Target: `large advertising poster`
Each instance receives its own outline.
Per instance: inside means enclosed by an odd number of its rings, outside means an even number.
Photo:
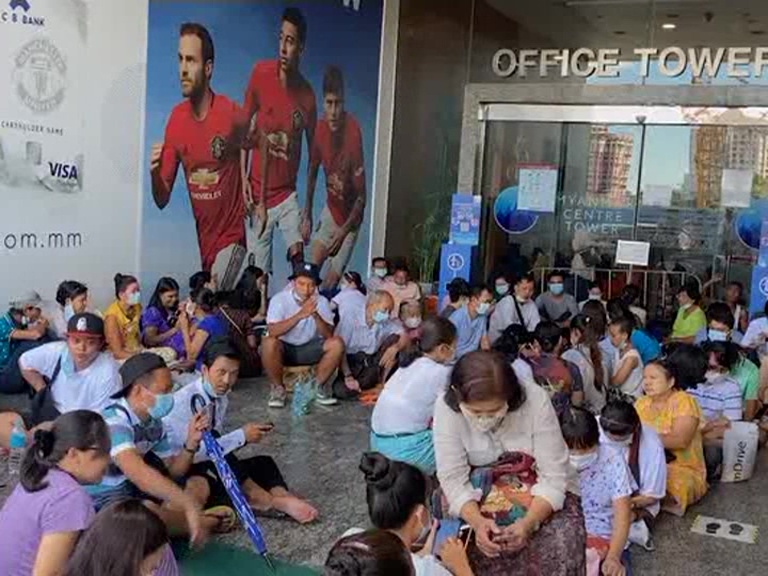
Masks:
[[[344,270],[362,270],[367,266],[378,88],[383,0],[234,1],[230,2],[151,0],[149,8],[149,23],[142,237],[142,268],[145,284],[167,274],[182,280],[200,268],[215,272],[223,289],[232,286],[244,265],[254,265],[272,273],[274,288],[282,286],[293,262],[303,260],[321,265],[326,284],[335,284]]]

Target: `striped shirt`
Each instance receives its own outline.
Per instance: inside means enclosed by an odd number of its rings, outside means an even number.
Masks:
[[[694,389],[688,391],[698,402],[704,416],[707,421],[723,416],[732,421],[742,420],[742,396],[739,384],[728,375],[721,374],[714,377],[709,378]]]
[[[108,470],[101,483],[88,491],[92,493],[107,489],[112,489],[123,484],[127,479],[115,462],[115,457],[126,450],[136,450],[142,457],[151,451],[162,460],[172,457],[175,452],[169,440],[167,431],[162,421],[151,417],[143,422],[133,411],[125,398],[121,398],[102,411],[102,415],[109,429],[111,441],[111,448],[110,455],[112,459]]]

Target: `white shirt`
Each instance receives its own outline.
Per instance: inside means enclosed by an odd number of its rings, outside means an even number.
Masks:
[[[355,288],[344,288],[331,299],[331,306],[336,309],[340,310],[347,306],[354,306],[365,305],[367,299],[365,295]]]
[[[163,419],[163,423],[168,433],[168,437],[172,447],[177,453],[182,450],[187,437],[188,426],[193,416],[192,405],[192,400],[197,394],[203,401],[205,406],[213,406],[208,409],[211,420],[211,428],[221,435],[218,440],[225,454],[229,453],[245,445],[246,443],[244,431],[239,429],[224,435],[224,422],[229,400],[227,396],[212,398],[204,390],[202,376],[174,393],[174,407],[170,414]],[[195,458],[195,462],[203,461],[208,459],[205,448],[202,444]],[[198,409],[201,404],[197,404]]]
[[[530,332],[534,331],[540,322],[540,315],[537,306],[533,300],[529,300],[522,304],[518,303],[521,312],[523,317],[521,321],[517,312],[517,307],[514,299],[515,295],[509,295],[498,301],[490,318],[489,333],[489,337],[492,343],[496,341],[507,327],[512,324],[521,324]]]
[[[443,395],[449,383],[452,370],[452,366],[441,364],[427,357],[420,357],[408,366],[397,370],[387,382],[377,401],[372,414],[372,429],[377,434],[385,436],[416,433],[428,429],[433,417],[435,403],[438,397]]]
[[[646,508],[653,516],[658,515],[661,506],[660,502],[664,497],[666,493],[667,471],[666,460],[663,443],[654,429],[643,424],[640,441],[638,457],[639,479],[639,494],[645,496],[657,499],[656,503]],[[601,428],[600,433],[600,443],[622,452],[628,464],[629,461],[629,447],[618,444],[606,436]]]
[[[117,364],[109,353],[101,352],[92,364],[83,370],[77,372],[66,342],[53,342],[33,349],[23,354],[18,362],[22,370],[32,370],[49,379],[53,376],[57,362],[61,359],[61,366],[57,377],[51,384],[50,390],[55,408],[62,414],[76,410],[87,410],[98,412],[115,402],[109,397],[122,388]]]
[[[296,315],[299,311],[302,304],[298,301],[294,291],[285,290],[278,293],[270,301],[267,313],[267,325],[286,320]],[[314,317],[310,316],[301,320],[288,332],[280,336],[280,340],[290,345],[299,346],[306,344],[319,337],[316,323]],[[327,299],[321,295],[317,294],[317,310],[321,318],[329,325],[333,325],[334,317]]]
[[[344,341],[346,353],[351,355],[360,352],[370,355],[375,354],[385,339],[389,336],[395,334],[402,334],[403,330],[399,322],[391,319],[379,324],[374,322],[369,326],[367,322],[365,301],[362,306],[356,305],[345,306],[339,310],[339,323],[334,333]]]
[[[452,573],[443,566],[436,557],[430,554],[425,556],[411,553],[411,557],[415,572],[415,576],[452,576]],[[351,528],[343,534],[341,538],[344,538],[362,533],[365,531],[359,528]]]
[[[483,434],[477,431],[460,412],[453,411],[440,396],[436,402],[433,427],[438,479],[448,501],[452,515],[458,516],[463,505],[470,501],[479,501],[482,495],[480,490],[474,489],[469,479],[471,468],[493,464],[504,452],[517,451],[532,455],[536,462],[538,482],[532,489],[532,495],[542,497],[548,501],[556,512],[563,508],[566,491],[580,494],[578,478],[569,466],[569,456],[549,394],[540,386],[521,381],[527,399],[514,413],[509,413],[495,431]]]
[[[630,357],[637,357],[637,364],[627,378],[624,383],[619,386],[620,390],[626,394],[635,398],[640,398],[643,394],[643,364],[639,352],[635,349],[631,349],[622,355],[617,349],[613,364],[614,369],[613,374],[615,375],[621,367]]]
[[[518,357],[513,361],[512,366],[513,370],[519,381],[523,381],[530,385],[534,385],[536,384],[531,366],[524,360]]]
[[[593,412],[600,412],[606,403],[605,390],[599,391],[595,384],[595,371],[590,354],[590,350],[587,346],[581,345],[577,347],[569,349],[562,354],[562,358],[571,362],[577,366],[580,372],[582,378],[585,397],[586,401]],[[598,369],[603,370],[602,364]]]
[[[742,339],[741,344],[744,348],[755,349],[761,354],[768,354],[768,345],[766,342],[768,335],[768,318],[763,317],[752,320],[749,324],[747,330]]]

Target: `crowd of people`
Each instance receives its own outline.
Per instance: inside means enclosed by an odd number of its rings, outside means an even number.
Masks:
[[[299,367],[311,374],[316,403],[329,407],[374,392],[369,449],[361,460],[372,530],[350,530],[331,549],[326,566],[327,574],[587,574],[624,575],[630,542],[653,550],[652,527],[661,511],[682,515],[717,481],[723,458],[723,438],[734,421],[760,421],[768,396],[765,363],[768,320],[759,317],[745,327],[734,297],[704,306],[695,285],[681,287],[679,312],[667,340],[659,342],[645,330],[633,290],[606,303],[596,283],[581,304],[564,291],[564,273],[550,273],[547,291],[535,298],[534,277],[498,275],[491,284],[471,286],[463,279],[452,280],[439,314],[427,314],[418,285],[410,280],[407,266],[375,258],[370,279],[347,271],[332,294],[323,290],[316,265],[298,263],[287,285],[267,300],[265,275],[259,268],[247,267],[233,291],[222,292],[209,272],[194,273],[184,299],[178,281],[161,277],[145,309],[137,277],[115,275],[115,300],[101,313],[90,309],[87,287],[76,281],[62,282],[52,304],[33,292],[14,299],[0,322],[0,393],[29,393],[29,410],[0,413],[0,446],[9,449],[13,432],[23,425],[28,441],[18,483],[0,511],[0,525],[17,527],[0,539],[0,574],[107,574],[118,563],[122,574],[176,574],[170,538],[185,537],[198,544],[211,534],[236,530],[238,519],[227,490],[202,443],[204,432],[214,433],[251,509],[281,514],[303,524],[317,520],[318,510],[291,491],[275,460],[267,456],[237,457],[239,448],[257,443],[274,428],[270,423],[250,422],[236,429],[227,424],[228,394],[240,379],[264,373],[269,381],[269,409],[286,407],[285,367]],[[122,536],[128,529],[139,536],[128,545]]]

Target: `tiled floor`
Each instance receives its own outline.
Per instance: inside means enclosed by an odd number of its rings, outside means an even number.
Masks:
[[[370,409],[356,403],[348,403],[335,408],[316,407],[313,413],[299,421],[293,421],[289,410],[271,411],[266,408],[265,381],[247,381],[233,391],[229,420],[233,427],[249,421],[273,421],[277,428],[259,448],[259,452],[274,455],[291,489],[311,500],[320,510],[320,520],[311,526],[300,526],[285,520],[262,519],[269,547],[276,554],[290,561],[321,565],[328,550],[336,538],[352,526],[367,526],[367,517],[362,476],[357,467],[362,453],[368,446]],[[768,455],[761,453],[756,478],[743,484],[718,486],[682,520],[664,515],[657,526],[655,553],[633,550],[634,575],[661,575],[734,576],[765,574],[768,566],[768,547],[761,535],[756,546],[691,534],[690,527],[696,515],[701,514],[758,525],[768,524]],[[247,538],[242,532],[225,537],[238,545],[248,546]],[[0,397],[0,408],[20,400]]]

